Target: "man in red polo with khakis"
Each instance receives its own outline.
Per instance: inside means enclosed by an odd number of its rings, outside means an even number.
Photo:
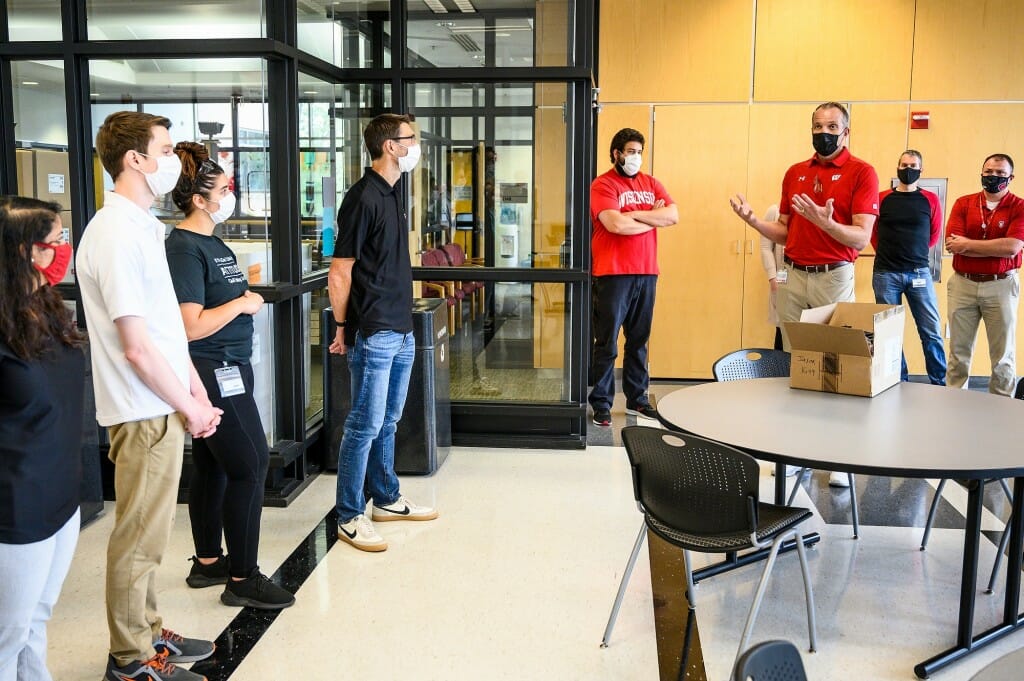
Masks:
[[[785,245],[786,268],[778,274],[777,304],[780,322],[799,320],[802,310],[836,302],[854,301],[854,262],[860,252],[869,242],[873,226],[878,214],[878,181],[876,172],[871,165],[851,155],[846,147],[849,137],[849,114],[844,106],[836,102],[826,102],[817,107],[812,116],[812,143],[816,153],[810,159],[791,166],[784,176],[779,219],[773,222],[759,220],[742,195],[730,200],[733,210],[750,226],[774,242]],[[785,348],[790,347],[784,334]]]
[[[994,154],[985,159],[981,176],[982,192],[960,197],[954,204],[947,223],[946,250],[953,254],[953,268],[956,273],[948,282],[948,313],[950,329],[950,341],[947,386],[967,388],[973,351],[980,321],[984,319],[991,363],[989,393],[1012,396],[1016,382],[1015,353],[1019,282],[1018,271],[1021,265],[1024,242],[1024,200],[1008,191],[1013,177],[1013,161],[1007,154]]]
[[[851,155],[846,147],[850,132],[848,111],[841,103],[827,102],[817,106],[812,115],[812,145],[816,153],[810,159],[791,166],[784,176],[778,220],[772,222],[759,220],[741,193],[729,201],[734,212],[750,226],[772,241],[785,246],[785,269],[776,272],[778,322],[799,321],[802,310],[838,302],[852,302],[855,298],[854,262],[860,252],[869,242],[873,226],[879,212],[878,176],[871,165]],[[848,475],[832,472],[829,484],[839,487],[849,486]],[[784,348],[789,350],[789,340],[782,325]]]

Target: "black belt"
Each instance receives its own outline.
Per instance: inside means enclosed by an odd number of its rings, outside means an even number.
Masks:
[[[968,273],[958,272],[959,275],[969,280],[976,282],[983,282],[1006,279],[1016,271],[1012,270],[1007,272],[992,274]]]
[[[816,265],[803,265],[795,263],[788,257],[784,257],[785,263],[795,269],[811,273],[824,273],[851,265],[852,261],[841,261],[832,263],[828,263]]]

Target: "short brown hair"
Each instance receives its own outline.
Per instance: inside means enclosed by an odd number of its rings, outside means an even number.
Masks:
[[[401,124],[412,124],[416,117],[411,114],[401,114],[387,113],[379,115],[372,119],[365,129],[363,135],[365,144],[372,160],[378,160],[383,154],[383,145],[385,141],[395,138],[399,133]]]
[[[123,159],[127,151],[132,150],[141,153],[147,153],[148,145],[153,138],[152,127],[159,126],[170,129],[172,124],[168,118],[146,113],[131,111],[121,111],[110,114],[104,121],[97,134],[96,147],[102,165],[115,182],[123,169]]]
[[[644,135],[637,130],[630,128],[623,128],[617,132],[610,142],[610,147],[609,152],[611,161],[614,165],[615,161],[614,151],[618,151],[621,153],[625,153],[625,145],[629,142],[638,142],[643,150],[645,143]]]
[[[814,113],[820,110],[833,109],[837,109],[840,113],[842,117],[844,127],[849,129],[850,121],[850,115],[848,110],[843,104],[833,101],[826,102],[819,105],[814,109]],[[812,114],[812,122],[813,120],[813,112]]]

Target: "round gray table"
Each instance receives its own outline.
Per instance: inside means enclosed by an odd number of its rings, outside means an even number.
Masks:
[[[979,479],[1024,476],[1024,402],[989,394],[904,382],[872,398],[790,389],[788,377],[707,383],[678,390],[658,400],[657,410],[663,419],[674,427],[748,451],[765,460],[831,470],[902,477]]]
[[[666,425],[742,449],[779,466],[787,464],[837,471],[915,478],[956,478],[969,480],[965,540],[956,645],[915,666],[914,673],[921,679],[1024,626],[1024,616],[1019,611],[1024,529],[1024,401],[986,394],[921,384],[902,383],[872,398],[791,389],[787,378],[707,383],[681,389],[660,399],[656,408]],[[999,625],[975,635],[973,628],[983,498],[982,479],[1014,477],[1014,498],[1009,528],[1011,532],[1003,618]],[[781,503],[786,477],[776,475],[776,503]]]
[[[971,677],[970,681],[1020,681],[1023,675],[1022,670],[1024,666],[1024,649],[1019,649],[1003,656],[985,667]]]

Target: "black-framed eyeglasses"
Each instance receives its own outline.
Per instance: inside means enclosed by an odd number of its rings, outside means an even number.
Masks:
[[[388,138],[389,139],[393,141],[404,140],[410,139],[415,140],[417,136],[413,135],[408,135],[410,136],[400,136]]]

